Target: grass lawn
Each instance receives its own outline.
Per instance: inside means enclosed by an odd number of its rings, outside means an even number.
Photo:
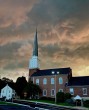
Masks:
[[[27,101],[40,102],[51,104],[55,104],[55,101],[50,101],[52,100],[48,101],[50,100],[27,100]],[[56,103],[56,105],[67,106],[73,106],[67,103]]]
[[[28,101],[40,102],[48,103],[55,104],[55,102],[50,100],[51,101],[47,100],[30,100]]]
[[[10,102],[0,101],[0,105],[9,105],[14,106],[18,106],[20,105],[16,104]]]

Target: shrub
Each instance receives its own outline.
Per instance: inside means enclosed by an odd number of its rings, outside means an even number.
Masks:
[[[38,100],[48,100],[51,101],[49,100],[54,101],[55,99],[56,98],[47,97],[42,97]]]
[[[75,102],[71,99],[67,99],[65,102],[71,105],[75,105]]]
[[[83,103],[85,107],[89,107],[89,100],[85,100],[87,101],[83,101],[85,102]]]
[[[47,97],[47,100],[51,101],[55,101],[55,98]]]
[[[62,102],[60,103],[64,102],[64,92],[58,92],[56,96],[57,98],[57,103],[60,102],[58,103]]]
[[[71,99],[72,95],[69,93],[65,93],[64,96],[66,102],[67,99]]]
[[[47,97],[40,97],[40,100],[47,100]]]

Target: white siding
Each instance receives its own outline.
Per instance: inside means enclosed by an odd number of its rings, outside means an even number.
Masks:
[[[6,97],[7,100],[11,99],[13,94],[14,95],[15,95],[15,91],[10,87],[7,85],[2,89],[1,90],[1,98]]]

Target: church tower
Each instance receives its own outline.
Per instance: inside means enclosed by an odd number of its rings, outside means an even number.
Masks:
[[[38,52],[38,46],[37,33],[37,28],[36,30],[35,37],[34,38],[33,49],[33,53],[32,57],[29,61],[29,79],[31,75],[39,69],[39,65]]]

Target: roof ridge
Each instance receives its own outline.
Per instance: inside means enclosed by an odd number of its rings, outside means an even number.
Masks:
[[[69,67],[64,67],[60,68],[55,68],[43,69],[41,70],[49,70],[60,69],[65,69],[69,68],[72,69]]]

